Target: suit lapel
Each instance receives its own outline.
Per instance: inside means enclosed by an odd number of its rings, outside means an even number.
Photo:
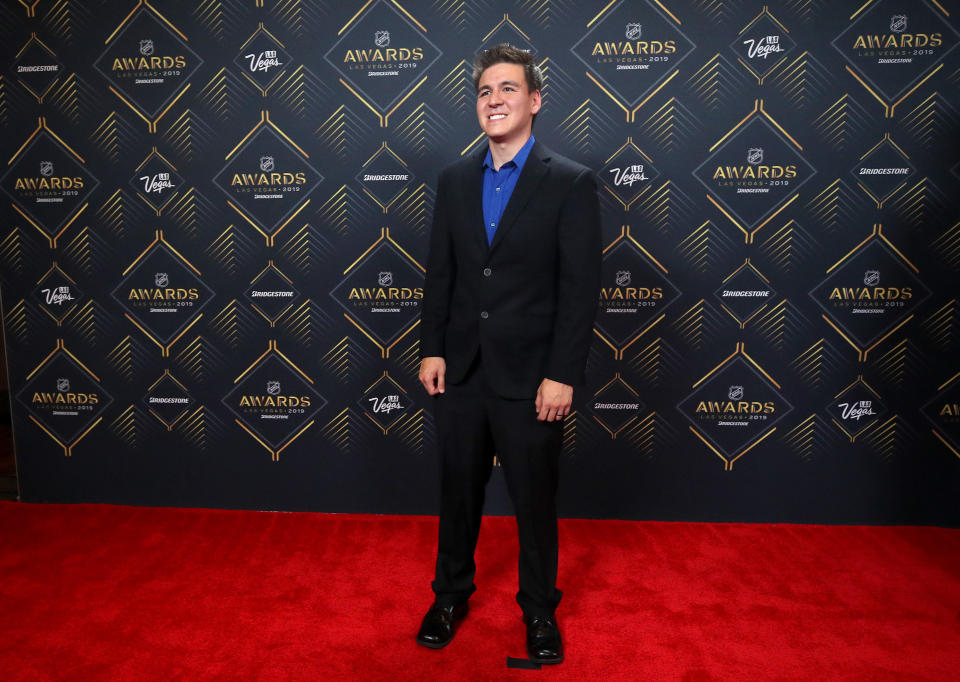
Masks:
[[[464,207],[466,211],[468,226],[471,236],[480,252],[486,255],[489,249],[484,222],[482,197],[483,179],[483,170],[482,165],[488,148],[484,145],[478,154],[472,154],[472,161],[466,170],[463,179]]]
[[[518,217],[537,190],[541,182],[548,172],[549,167],[546,162],[549,158],[541,155],[543,150],[540,144],[535,142],[526,161],[506,207],[489,248],[491,252],[501,243],[506,233],[513,225]],[[482,174],[480,183],[481,199],[481,216],[482,214]],[[484,243],[486,238],[484,233]]]

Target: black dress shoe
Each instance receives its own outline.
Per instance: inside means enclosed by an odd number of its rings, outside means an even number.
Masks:
[[[430,607],[424,618],[416,639],[419,644],[431,648],[439,649],[447,645],[454,637],[456,626],[464,619],[468,612],[468,603],[464,601],[456,605],[446,606],[435,604]]]
[[[554,616],[530,616],[524,618],[527,628],[526,643],[529,660],[543,664],[557,664],[563,661],[563,648],[560,633]]]

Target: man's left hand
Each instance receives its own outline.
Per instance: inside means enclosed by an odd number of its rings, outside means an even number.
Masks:
[[[535,404],[538,421],[550,421],[561,420],[570,412],[573,393],[573,386],[557,382],[545,377],[538,388]]]

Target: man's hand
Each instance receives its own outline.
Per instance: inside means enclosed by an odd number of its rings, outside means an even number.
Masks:
[[[538,421],[549,421],[562,420],[570,411],[573,393],[573,386],[557,382],[545,377],[538,388],[535,404]]]
[[[445,358],[437,356],[431,356],[422,358],[419,374],[419,379],[430,396],[445,392]]]

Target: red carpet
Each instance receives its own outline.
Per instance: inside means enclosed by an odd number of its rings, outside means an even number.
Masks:
[[[434,518],[221,511],[0,503],[0,675],[5,680],[348,680],[519,679],[634,680],[955,680],[960,678],[960,530],[910,527],[843,527],[566,520],[561,525],[560,586],[566,594],[558,614],[567,649],[566,663],[539,671],[506,669],[506,656],[522,657],[524,628],[515,603],[515,528],[512,518],[487,518],[480,541],[478,587],[470,614],[452,644],[439,652],[416,646],[413,637],[432,595],[429,589],[437,523]]]

